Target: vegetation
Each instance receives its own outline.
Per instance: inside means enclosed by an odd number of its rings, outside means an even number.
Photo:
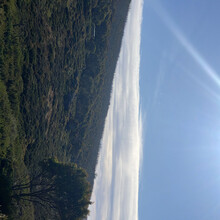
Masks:
[[[130,0],[121,1],[117,0],[58,0],[54,1],[40,0],[1,0],[0,5],[0,159],[1,163],[0,172],[0,185],[2,190],[0,194],[0,210],[13,219],[50,219],[42,209],[39,199],[31,199],[31,195],[35,194],[39,187],[43,190],[42,186],[33,185],[33,181],[43,167],[41,162],[48,158],[58,158],[59,163],[54,164],[59,167],[65,167],[67,163],[72,162],[85,169],[88,173],[88,179],[92,186],[95,173],[95,168],[104,122],[108,107],[113,76],[119,51],[125,22]],[[21,185],[26,184],[19,188],[15,188],[17,182]],[[7,204],[13,204],[13,212]],[[61,212],[51,211],[57,215]],[[41,179],[46,182],[49,178]],[[60,219],[66,219],[63,215]]]
[[[88,205],[91,204],[90,199],[91,192],[90,185],[87,180],[87,172],[81,168],[78,168],[76,164],[66,163],[61,163],[56,160],[49,159],[40,162],[39,169],[31,179],[26,176],[13,183],[11,176],[11,170],[8,170],[10,161],[4,160],[1,161],[0,186],[0,200],[2,203],[1,211],[8,215],[12,214],[13,206],[12,202],[17,202],[17,204],[21,201],[31,202],[38,205],[46,211],[47,215],[54,216],[55,220],[58,216],[62,219],[79,219],[87,216],[88,212]]]
[[[10,163],[8,160],[4,159],[3,158],[0,162],[1,162],[0,177],[0,190],[1,212],[5,214],[10,214],[12,210],[10,209],[12,208],[11,205],[12,200],[11,195],[11,188],[12,184],[11,177],[11,168]]]
[[[28,182],[20,183],[16,184],[11,187],[11,199],[30,201],[37,204],[42,206],[45,209],[50,212],[50,216],[52,216],[56,213],[61,219],[77,219],[82,218],[87,216],[88,212],[88,205],[91,204],[90,199],[90,185],[86,179],[87,175],[85,171],[81,168],[78,168],[76,164],[68,164],[60,163],[54,160],[45,160],[40,163],[40,168],[38,172]],[[31,192],[24,192],[23,190],[28,188],[32,188]]]

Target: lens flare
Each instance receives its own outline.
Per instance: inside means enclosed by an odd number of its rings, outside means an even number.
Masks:
[[[191,43],[184,35],[178,27],[174,22],[173,20],[165,10],[159,3],[154,1],[152,4],[151,4],[154,10],[158,15],[167,27],[173,34],[179,42],[183,47],[196,62],[208,77],[219,87],[220,87],[220,78],[218,74],[202,56]]]

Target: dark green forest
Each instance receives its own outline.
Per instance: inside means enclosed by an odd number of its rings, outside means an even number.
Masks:
[[[95,175],[95,170],[104,123],[109,104],[112,83],[130,0],[34,0],[0,0],[0,211],[11,219],[80,219],[84,217],[90,203],[90,195]],[[71,185],[71,173],[77,172],[85,186],[80,195],[86,200],[81,199],[82,214],[78,216],[64,214],[61,207],[62,202],[58,202],[55,191],[50,191],[43,200],[32,198],[31,195],[36,195],[37,191],[50,190],[42,185],[36,185],[36,177],[40,175],[44,163],[44,167],[52,160],[57,169],[68,170],[69,181]],[[51,170],[42,178],[45,184],[52,178],[58,177]],[[48,197],[53,198],[53,202],[48,206]]]

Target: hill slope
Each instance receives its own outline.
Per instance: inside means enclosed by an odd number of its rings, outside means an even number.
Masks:
[[[5,0],[0,2],[0,104],[0,127],[1,131],[0,142],[1,146],[0,153],[0,159],[12,160],[13,182],[24,176],[32,176],[36,172],[39,162],[45,158],[55,157],[64,162],[74,162],[86,169],[89,175],[89,181],[93,184],[100,141],[108,108],[112,83],[130,0],[75,0],[53,1]],[[33,219],[32,204],[22,204],[17,214],[22,219]]]

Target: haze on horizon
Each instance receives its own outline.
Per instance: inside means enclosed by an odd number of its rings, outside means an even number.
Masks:
[[[110,104],[106,119],[105,124],[98,161],[96,169],[97,176],[95,180],[91,199],[94,203],[90,207],[90,214],[88,218],[90,220],[100,219],[111,220],[111,219],[118,220],[124,219],[129,220],[138,220],[138,202],[139,180],[139,172],[141,160],[142,148],[142,127],[140,109],[139,84],[140,49],[141,28],[143,0],[132,0],[130,5],[119,57],[116,68],[113,84]]]

